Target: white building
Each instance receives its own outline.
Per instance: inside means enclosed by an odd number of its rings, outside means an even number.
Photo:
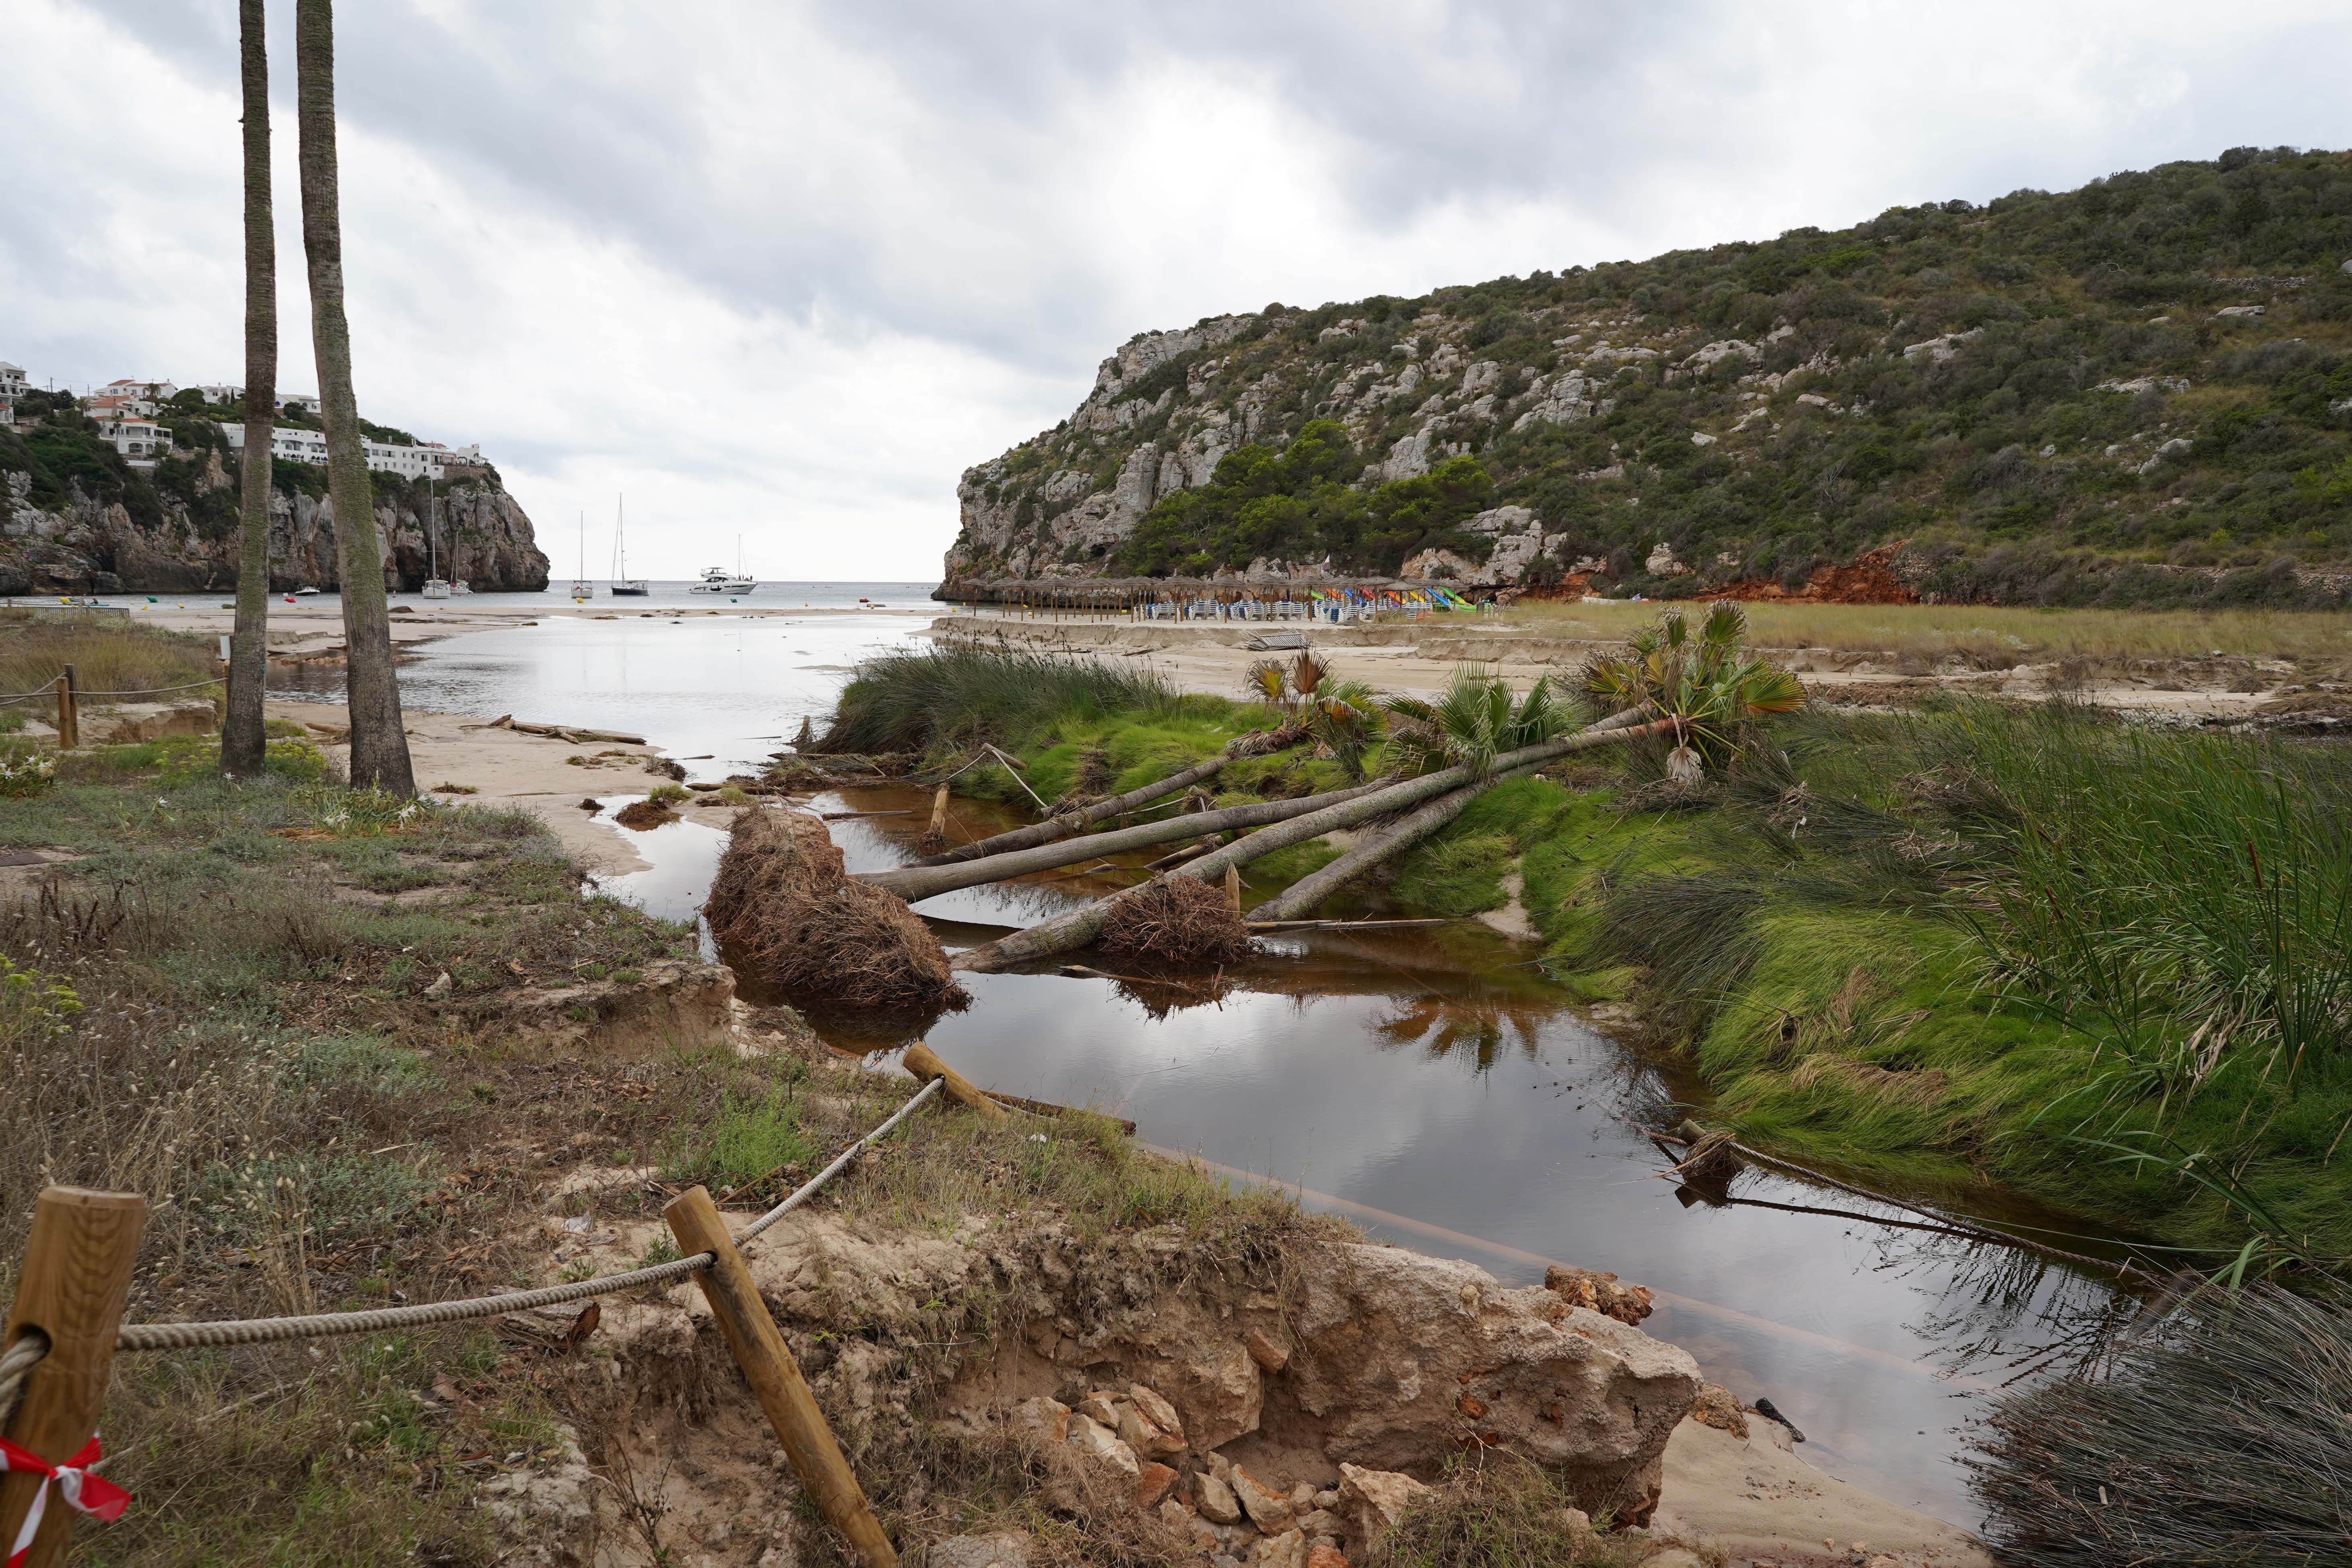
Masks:
[[[88,402],[102,398],[138,398],[152,404],[161,404],[177,393],[177,386],[167,381],[145,381],[131,379],[119,379],[93,391]]]
[[[205,384],[197,388],[208,405],[226,405],[241,400],[244,395],[244,388],[240,385],[218,384]]]
[[[405,446],[363,440],[362,447],[369,468],[409,479],[442,479],[447,464],[480,464],[478,445],[455,449],[431,443]],[[273,427],[271,447],[273,458],[324,465],[329,459],[324,432],[297,427]],[[245,441],[243,424],[224,422],[220,426],[233,452],[242,452]]]
[[[172,448],[172,438],[169,431],[149,417],[128,416],[113,417],[100,417],[96,421],[99,436],[112,445],[135,468],[151,468]]]
[[[0,401],[10,401],[29,390],[26,374],[21,366],[0,360]]]

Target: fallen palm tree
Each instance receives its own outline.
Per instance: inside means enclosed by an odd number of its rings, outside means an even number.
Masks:
[[[1136,811],[1206,782],[1234,759],[1267,754],[1296,745],[1307,738],[1307,729],[1294,723],[1270,731],[1257,731],[1234,739],[1220,754],[1126,794],[1059,811],[1044,821],[929,856],[911,863],[918,868],[947,866],[1040,846],[1071,837],[1090,826]]]
[[[1256,802],[1227,808],[1185,814],[1086,837],[1060,839],[1032,847],[949,865],[919,865],[858,874],[864,884],[892,893],[911,903],[960,889],[1052,869],[1105,856],[1234,829],[1265,826],[1373,793],[1384,786],[1375,784],[1294,799]]]
[[[899,899],[850,879],[822,820],[803,812],[761,809],[739,812],[704,910],[714,939],[736,964],[771,986],[795,995],[850,1006],[961,1005],[969,999],[951,976],[943,950],[929,931]]]
[[[1372,787],[1348,799],[1260,829],[1170,874],[1205,882],[1222,879],[1227,870],[1337,829],[1350,828],[1454,791],[1473,781],[1472,768],[1461,764],[1396,784]],[[1140,890],[1135,889],[956,955],[951,967],[959,971],[984,973],[1074,950],[1098,939],[1112,904]],[[1493,758],[1486,772],[1497,775],[1539,765],[1581,751],[1674,731],[1675,721],[1665,720],[1604,731],[1580,733],[1516,750]]]
[[[1622,653],[1596,657],[1582,672],[1585,700],[1609,715],[1581,731],[1588,738],[1664,723],[1677,742],[1669,757],[1669,775],[1681,783],[1696,782],[1708,760],[1718,763],[1743,747],[1757,721],[1802,706],[1803,688],[1788,673],[1741,654],[1746,617],[1735,604],[1714,605],[1695,631],[1678,610],[1634,635]],[[1465,669],[1436,705],[1402,699],[1390,701],[1394,752],[1406,760],[1444,761],[1472,770],[1473,781],[1428,803],[1254,910],[1263,921],[1304,916],[1352,880],[1449,825],[1477,797],[1513,773],[1497,765],[1498,753],[1555,734],[1565,721],[1542,679],[1516,704],[1501,681]]]

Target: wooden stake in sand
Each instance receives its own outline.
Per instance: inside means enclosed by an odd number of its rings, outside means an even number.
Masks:
[[[784,1447],[796,1474],[827,1521],[846,1539],[866,1568],[897,1568],[898,1554],[881,1528],[707,1190],[697,1185],[672,1201],[663,1212],[683,1256],[712,1252],[714,1263],[694,1275],[735,1358]]]

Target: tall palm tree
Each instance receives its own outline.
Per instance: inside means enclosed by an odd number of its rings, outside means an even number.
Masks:
[[[352,784],[406,795],[415,794],[412,763],[405,741],[390,640],[383,558],[352,385],[349,331],[344,308],[334,115],[332,0],[296,0],[299,154],[303,224],[321,415],[327,435],[330,496],[336,523],[339,575],[346,637]]]
[[[229,777],[251,777],[263,772],[266,755],[263,702],[267,664],[269,508],[274,393],[278,353],[265,0],[239,0],[240,53],[243,100],[246,300],[245,442],[240,475],[242,536],[226,708],[222,731],[220,770]]]

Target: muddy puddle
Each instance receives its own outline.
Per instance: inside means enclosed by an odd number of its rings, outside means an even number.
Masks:
[[[2003,1384],[2067,1360],[2126,1302],[2100,1278],[2021,1253],[1881,1224],[1901,1215],[1833,1189],[1769,1173],[1743,1174],[1726,1201],[1680,1186],[1634,1124],[1704,1094],[1598,1030],[1528,963],[1534,952],[1469,922],[1378,935],[1317,933],[1266,942],[1265,955],[1208,984],[1171,984],[1089,953],[1076,956],[1118,977],[1019,973],[965,976],[972,1006],[927,1021],[815,1018],[830,1042],[886,1069],[916,1034],[983,1086],[1034,1099],[1091,1106],[1136,1120],[1142,1142],[1200,1158],[1242,1180],[1279,1182],[1309,1206],[1343,1212],[1382,1240],[1478,1263],[1509,1284],[1538,1282],[1550,1259],[1612,1271],[1659,1293],[1648,1330],[1691,1351],[1709,1376],[1750,1401],[1767,1396],[1804,1431],[1811,1462],[1879,1495],[1968,1526],[1978,1520],[1958,1458],[1964,1425]],[[625,703],[651,736],[706,777],[774,748],[761,740],[828,706],[838,674],[763,677],[738,665],[744,690],[712,708],[683,706],[685,647],[627,630],[629,679],[663,694]],[[953,893],[918,906],[950,948],[974,944],[1123,884],[1123,877],[1067,877]],[[693,914],[724,845],[719,829],[690,819],[629,837],[650,868],[602,882],[604,889],[675,919]],[[500,671],[528,666],[537,690],[552,690],[540,651],[589,679],[568,636],[530,646],[504,632],[443,644],[467,669],[444,672],[434,691],[473,680],[472,711],[524,711]],[[908,811],[832,824],[852,869],[903,863],[929,812],[927,792],[878,789],[815,797],[819,811]],[[819,659],[790,626],[751,623],[745,657],[780,671],[789,662],[845,664],[885,628],[841,626]],[[1983,1215],[2064,1234],[2086,1227],[2016,1205]],[[980,837],[1013,819],[957,802],[959,837]],[[613,721],[613,703],[583,696],[554,718]]]

